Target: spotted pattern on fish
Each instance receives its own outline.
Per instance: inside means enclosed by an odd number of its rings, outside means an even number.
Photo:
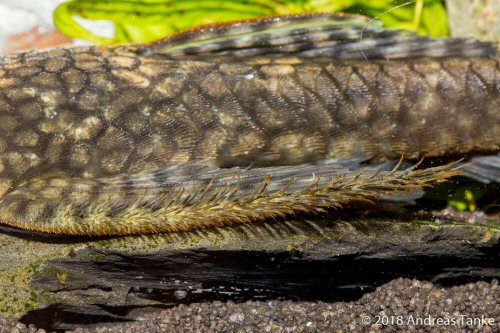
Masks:
[[[294,50],[277,51],[266,44],[276,33],[271,31],[244,39],[235,38],[180,48],[172,46],[172,39],[148,45],[76,47],[14,54],[3,58],[0,65],[0,222],[37,231],[77,234],[125,234],[161,232],[253,221],[302,212],[316,212],[353,201],[364,201],[402,193],[457,174],[451,167],[423,170],[369,172],[360,170],[358,161],[354,171],[342,162],[353,158],[376,161],[404,158],[416,159],[448,155],[493,154],[499,150],[500,126],[499,98],[500,70],[497,58],[491,56],[491,45],[469,40],[436,41],[426,38],[401,36],[399,32],[373,28],[366,31],[377,36],[355,44],[362,29],[328,24],[327,30],[302,26],[275,40],[275,44],[306,40],[310,33],[310,43]],[[206,39],[242,28],[229,24],[214,30]],[[254,25],[264,31],[267,23],[255,21],[243,30],[252,32]],[[333,47],[342,38],[352,43]],[[308,23],[311,17],[298,17],[299,23]],[[405,55],[417,46],[413,58]],[[397,54],[390,61],[384,60],[388,54]],[[372,45],[378,46],[371,51],[363,48]],[[318,160],[336,163],[317,164]],[[272,20],[272,29],[280,25]]]

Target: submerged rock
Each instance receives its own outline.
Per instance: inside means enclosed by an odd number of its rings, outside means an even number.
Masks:
[[[93,239],[47,237],[13,233],[9,229],[0,234],[0,280],[5,281],[0,287],[0,314],[17,316],[26,324],[33,323],[42,328],[72,329],[82,323],[130,320],[136,319],[153,310],[178,304],[210,301],[286,299],[306,301],[351,301],[395,278],[408,277],[429,280],[442,284],[455,284],[483,279],[500,278],[499,250],[500,222],[492,219],[480,223],[427,221],[415,217],[404,220],[375,217],[342,217],[327,217],[303,220],[281,221],[202,231],[151,236]]]

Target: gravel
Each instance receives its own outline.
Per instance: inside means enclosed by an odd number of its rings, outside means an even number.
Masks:
[[[397,332],[401,331],[414,332],[499,332],[500,310],[500,288],[497,279],[489,283],[483,281],[447,288],[438,287],[429,282],[399,278],[385,284],[354,302],[325,303],[321,302],[269,301],[248,301],[244,303],[224,302],[212,302],[183,305],[143,316],[140,320],[126,323],[109,323],[77,328],[75,332],[232,332],[375,332]],[[45,332],[31,325],[27,326],[14,320],[0,317],[0,332]]]

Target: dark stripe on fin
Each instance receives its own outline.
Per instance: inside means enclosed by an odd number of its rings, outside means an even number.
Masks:
[[[486,183],[495,182],[500,183],[500,154],[496,155],[476,157],[472,159],[470,164],[466,165],[463,169],[465,175],[470,177],[481,182]]]
[[[382,28],[381,23],[361,16],[334,14],[304,14],[300,15],[271,17],[203,26],[182,32],[139,48],[141,54],[149,56],[164,56],[168,58],[201,57],[213,56],[238,59],[257,56],[294,56],[304,58],[326,57],[340,59],[397,59],[427,57],[489,57],[495,55],[495,46],[491,43],[465,38],[451,38],[433,39],[426,36],[418,36],[409,32],[399,30]]]

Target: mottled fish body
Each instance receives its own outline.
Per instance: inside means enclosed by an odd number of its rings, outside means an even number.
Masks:
[[[448,166],[422,170],[392,171],[356,170],[362,161],[380,162],[404,157],[411,159],[448,156],[495,155],[500,147],[500,68],[491,44],[461,39],[434,40],[368,26],[364,19],[334,15],[308,15],[258,20],[197,29],[150,45],[84,47],[22,53],[5,57],[0,64],[0,221],[13,226],[43,232],[96,235],[152,233],[218,226],[304,212],[317,212],[353,201],[365,201],[400,194],[459,173]],[[489,173],[478,167],[473,171],[483,181],[499,181],[497,156],[485,161]]]

